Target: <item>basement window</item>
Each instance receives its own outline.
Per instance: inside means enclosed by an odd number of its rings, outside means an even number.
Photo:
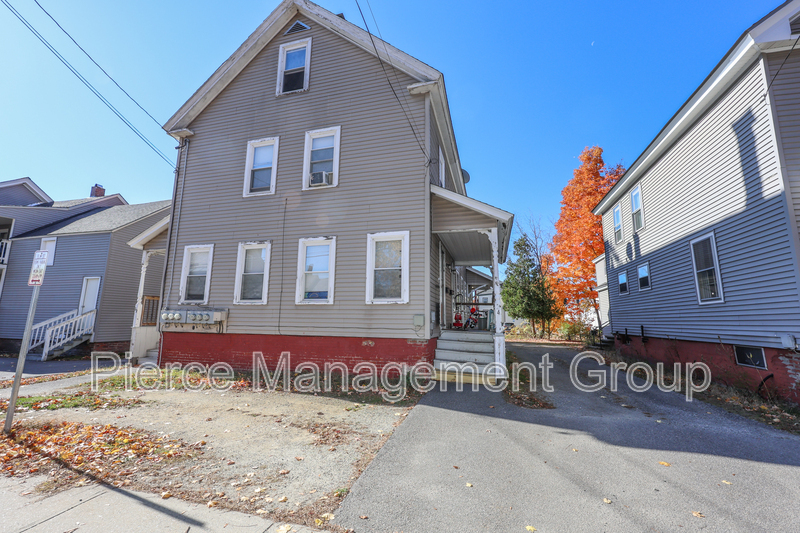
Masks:
[[[736,359],[738,365],[751,367],[766,370],[767,367],[763,349],[764,348],[747,346],[737,346],[734,346],[734,348]]]
[[[303,91],[308,90],[310,60],[311,38],[282,45],[281,44],[280,49],[278,73],[277,88],[277,95]]]

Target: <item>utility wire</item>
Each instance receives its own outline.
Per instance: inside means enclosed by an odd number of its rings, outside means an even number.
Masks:
[[[387,82],[405,117],[420,148],[427,161],[428,155],[423,146],[412,123],[410,118],[396,92],[394,87],[389,79],[384,63],[380,56],[372,34],[371,33],[367,22],[358,0],[355,1],[369,36],[377,57],[382,69]],[[7,0],[1,0],[4,2]]]
[[[765,92],[764,99],[767,96],[772,85],[775,80],[794,49],[800,39],[800,35],[795,41],[778,69],[769,84]]]
[[[24,18],[7,0],[0,0],[48,49],[94,94],[144,142],[174,170],[175,166],[166,155],[165,155],[118,110],[85,78]]]
[[[111,77],[94,59],[55,19],[39,2],[38,0],[33,0],[40,8],[61,30],[106,76],[110,80],[135,104],[161,128],[161,123],[156,119],[140,104],[126,91],[120,86],[118,82]]]

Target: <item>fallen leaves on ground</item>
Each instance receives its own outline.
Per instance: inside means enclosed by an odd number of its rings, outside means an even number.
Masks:
[[[64,422],[54,425],[42,425],[24,426],[19,422],[13,426],[11,435],[0,435],[0,472],[10,476],[21,476],[37,472],[46,467],[62,466],[76,474],[69,473],[68,477],[76,479],[85,476],[96,478],[117,486],[123,486],[125,477],[133,473],[131,468],[144,462],[158,463],[167,458],[189,457],[198,454],[199,445],[189,445],[181,441],[152,435],[130,428],[120,428],[110,425],[85,425],[80,423]]]
[[[672,466],[671,463],[666,462],[662,461],[660,461],[659,464],[663,466],[668,467]]]
[[[63,408],[87,408],[91,410],[102,409],[112,409],[124,407],[132,407],[143,403],[141,399],[103,396],[89,391],[81,391],[74,393],[42,397],[19,397],[15,407],[15,412],[47,410],[53,410]],[[9,400],[0,400],[0,411],[7,412]]]
[[[21,378],[21,385],[28,385],[53,381],[89,374],[92,370],[84,370],[72,372],[25,378]],[[0,389],[9,388],[13,385],[13,379],[0,381]]]
[[[469,487],[473,487],[473,484],[469,483],[466,483],[466,486]]]
[[[731,484],[733,483],[726,480],[722,480],[722,483],[729,485],[733,485]]]
[[[533,526],[526,526],[526,530],[531,532],[538,531]]]
[[[695,511],[691,513],[693,514],[693,516],[700,518],[705,518],[705,514],[704,516],[701,512]]]
[[[603,498],[603,502],[607,504],[611,504],[612,502],[613,501],[607,498]]]

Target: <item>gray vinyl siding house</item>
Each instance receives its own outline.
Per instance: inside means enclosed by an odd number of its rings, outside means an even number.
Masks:
[[[673,361],[703,360],[711,365],[714,376],[724,381],[769,386],[797,401],[800,361],[795,351],[800,334],[800,280],[797,214],[794,197],[800,170],[796,156],[798,151],[796,118],[800,107],[800,53],[792,52],[783,68],[778,71],[796,37],[789,22],[800,15],[800,1],[788,1],[747,31],[718,66],[594,210],[602,215],[606,248],[604,261],[597,261],[598,268],[606,268],[610,325],[606,328],[616,335],[619,349],[647,357]],[[742,350],[757,353],[755,360],[742,359]]]
[[[31,293],[27,282],[34,252],[46,247],[45,242],[50,241],[50,256],[34,319],[34,328],[66,313],[75,312],[76,316],[94,309],[96,314],[91,330],[84,336],[96,349],[126,350],[130,337],[140,271],[140,253],[127,245],[128,240],[169,213],[169,201],[146,204],[129,205],[118,194],[113,196],[58,202],[48,201],[41,204],[19,207],[0,206],[0,220],[10,221],[9,252],[0,266],[0,341],[6,350],[17,350],[23,334]],[[41,334],[45,333],[48,326],[41,326]],[[97,293],[93,300],[92,295],[96,287]],[[64,320],[57,320],[53,327]]]
[[[219,334],[194,341],[192,335],[212,329],[164,320],[161,361],[185,361],[198,356],[203,362],[245,360],[247,347],[283,343],[312,358],[314,343],[329,338],[341,351],[357,353],[366,347],[433,352],[435,337],[452,322],[453,300],[460,286],[465,291],[465,264],[458,264],[457,239],[445,247],[436,231],[438,203],[451,210],[441,224],[486,208],[498,216],[479,216],[464,229],[495,232],[497,260],[504,261],[513,215],[468,198],[440,73],[376,38],[381,58],[377,58],[366,31],[306,0],[285,0],[167,123],[164,128],[182,143],[167,245],[161,316],[178,313],[183,321],[194,309],[223,311],[225,319],[212,330]],[[407,249],[402,254],[402,298],[384,302],[371,299],[372,268],[369,253],[372,240],[388,233],[407,239]],[[303,239],[330,238],[330,282],[327,303],[304,301]],[[265,301],[238,302],[238,250],[247,243],[269,247],[264,276]],[[306,176],[310,134],[335,127],[338,161],[332,186],[311,187]],[[249,195],[248,144],[253,142],[272,143],[271,192]],[[186,292],[190,247],[206,247],[211,256],[202,302],[187,301]],[[286,50],[295,49],[307,41],[303,90],[281,93],[281,72]],[[485,234],[477,249],[479,265],[492,266],[492,249]],[[467,207],[440,199],[448,194],[466,198]],[[202,352],[211,344],[220,348],[218,355]]]

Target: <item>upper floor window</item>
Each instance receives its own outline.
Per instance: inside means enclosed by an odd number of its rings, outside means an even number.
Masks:
[[[627,278],[627,271],[619,273],[618,277],[619,291],[620,294],[626,294],[630,291],[628,289]]]
[[[631,202],[633,226],[634,232],[638,231],[644,227],[644,219],[643,214],[641,190],[640,186],[637,186],[631,193]]]
[[[620,243],[623,238],[621,208],[620,204],[614,207],[613,213],[614,231],[615,243]]]
[[[303,190],[320,187],[337,186],[338,184],[340,141],[341,126],[311,131],[306,132],[305,139],[304,163],[303,170]]]
[[[206,304],[208,300],[213,250],[214,245],[191,245],[185,247],[182,269],[181,286],[181,303],[197,303]]]
[[[709,303],[724,302],[721,285],[721,281],[714,234],[712,233],[691,241],[692,255],[698,299],[700,304]]]
[[[378,233],[368,235],[367,250],[367,282],[366,303],[370,304],[379,303],[408,303],[409,299],[409,231]]]
[[[438,153],[438,166],[439,180],[439,184],[442,188],[446,188],[446,172],[444,156],[440,147]]]
[[[267,304],[267,295],[271,246],[269,242],[248,242],[246,243],[239,243],[237,261],[234,300],[234,304]]]
[[[335,237],[300,238],[299,244],[298,265],[298,275],[296,293],[296,304],[332,304],[334,295],[334,282],[335,248],[336,241]]]
[[[275,178],[277,170],[277,161],[279,138],[267,138],[248,142],[243,196],[251,196],[273,194],[275,190]]]
[[[649,270],[649,263],[645,263],[645,264],[638,266],[637,270],[638,276],[638,283],[640,291],[647,290],[651,288],[651,284]]]
[[[47,237],[41,239],[40,250],[46,250],[48,253],[46,261],[46,266],[52,266],[54,263],[54,261],[56,250],[57,237]]]
[[[277,95],[288,93],[303,91],[308,89],[309,72],[311,45],[311,38],[281,45],[280,50],[277,85]]]

